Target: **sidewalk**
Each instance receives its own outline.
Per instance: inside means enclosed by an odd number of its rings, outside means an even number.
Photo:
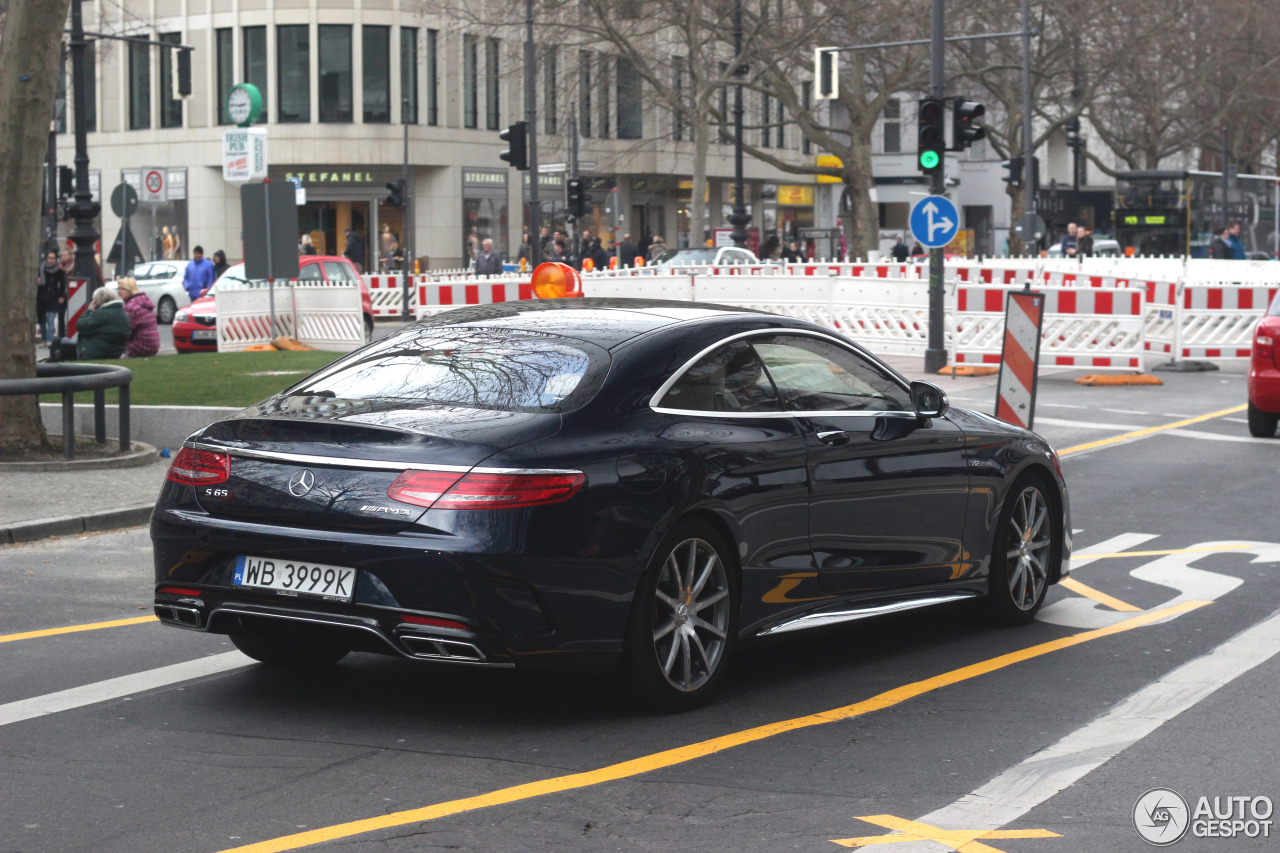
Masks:
[[[0,473],[0,545],[49,537],[148,524],[151,510],[162,486],[171,460],[158,458],[153,463],[137,468],[18,473],[10,471]],[[922,357],[890,357],[883,359],[908,378],[933,381],[949,393],[959,393],[961,389],[995,388],[997,376],[971,377],[927,376],[922,370]]]

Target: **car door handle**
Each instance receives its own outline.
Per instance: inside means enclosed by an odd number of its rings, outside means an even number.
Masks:
[[[848,434],[842,430],[828,430],[815,433],[817,438],[824,443],[833,446],[842,445],[848,442],[849,438]]]

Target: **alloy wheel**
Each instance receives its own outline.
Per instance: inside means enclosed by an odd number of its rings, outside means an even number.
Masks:
[[[1049,504],[1039,489],[1028,485],[1018,496],[1009,517],[1008,544],[1006,554],[1008,587],[1011,601],[1020,610],[1027,611],[1037,607],[1047,582],[1049,562],[1052,548],[1052,527]]]
[[[653,598],[652,611],[652,638],[658,664],[668,684],[683,692],[696,691],[714,675],[725,653],[731,616],[731,600],[728,573],[723,559],[711,544],[701,538],[692,538],[680,542],[672,549],[661,568]]]

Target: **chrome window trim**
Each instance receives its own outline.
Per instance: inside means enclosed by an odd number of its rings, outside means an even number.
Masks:
[[[224,445],[188,440],[184,445],[193,449],[222,453],[235,457],[294,463],[308,466],[350,468],[399,472],[409,470],[467,473],[530,475],[579,474],[584,472],[573,469],[511,468],[416,463],[323,456],[277,451],[267,451],[228,447]]]
[[[896,371],[872,354],[855,349],[847,342],[834,335],[813,330],[780,327],[739,333],[722,339],[700,351],[688,360],[666,380],[649,400],[649,407],[657,413],[719,417],[754,418],[765,417],[876,416],[888,414],[906,414],[914,416],[914,412],[905,412],[892,410],[875,412],[838,410],[832,411],[732,412],[718,412],[699,410],[674,409],[659,406],[660,401],[683,374],[704,357],[720,347],[744,338],[784,334],[791,334],[817,338],[839,346],[853,355],[867,360],[885,369],[889,377],[910,397],[910,385],[899,378]]]

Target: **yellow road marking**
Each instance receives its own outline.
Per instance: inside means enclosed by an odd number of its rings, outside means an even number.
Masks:
[[[922,695],[1050,653],[1134,629],[1202,607],[1207,601],[1189,601],[1169,607],[1146,612],[1113,625],[1046,642],[892,689],[864,701],[818,713],[780,721],[599,768],[500,789],[483,794],[288,835],[222,851],[226,853],[277,853],[384,829],[426,822],[453,815],[621,780],[684,763],[789,732],[848,719],[888,708]]]
[[[157,621],[157,617],[153,615],[103,622],[77,625],[5,635],[0,635],[0,643],[95,630],[106,628],[140,624],[148,622]]]
[[[901,819],[891,815],[858,816],[859,820],[903,833],[898,835],[875,836],[832,840],[838,845],[851,847],[921,841],[932,841],[965,853],[1002,853],[997,849],[981,843],[978,839],[1054,838],[1062,836],[1045,829],[1015,830],[945,830],[920,822]]]
[[[1199,416],[1160,426],[1145,428],[1109,438],[1074,446],[1058,452],[1059,457],[1107,446],[1177,428],[1244,411],[1248,404],[1204,415]]]
[[[1074,553],[1071,558],[1082,560],[1106,559],[1128,557],[1160,556],[1186,553],[1211,552],[1244,549],[1251,546],[1245,544],[1228,545],[1145,551],[1133,551],[1109,553]]]
[[[1061,586],[1085,597],[1089,598],[1114,610],[1126,612],[1141,612],[1141,608],[1131,605],[1086,585],[1072,578],[1064,578],[1059,582]]]

